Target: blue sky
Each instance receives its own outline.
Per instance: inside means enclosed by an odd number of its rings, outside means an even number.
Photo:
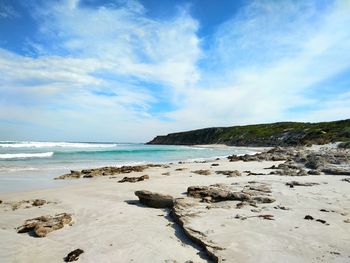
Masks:
[[[296,1],[194,0],[190,1],[152,0],[127,1],[123,0],[0,0],[0,140],[128,141],[133,142],[144,142],[158,134],[214,126],[226,126],[281,121],[323,121],[350,118],[350,0],[335,1],[325,0]]]

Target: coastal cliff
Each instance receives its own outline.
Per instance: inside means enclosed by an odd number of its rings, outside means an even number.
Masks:
[[[215,144],[225,144],[231,146],[292,146],[314,144],[323,144],[340,141],[350,141],[350,119],[337,121],[314,123],[290,122],[281,122],[269,124],[264,124],[228,127],[216,127],[169,134],[164,136],[158,136],[146,144],[177,145]]]

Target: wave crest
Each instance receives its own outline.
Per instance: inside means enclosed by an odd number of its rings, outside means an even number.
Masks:
[[[0,154],[0,159],[16,159],[33,158],[45,158],[52,157],[54,154],[54,152],[45,152],[43,153],[24,153],[4,154]]]
[[[60,142],[46,142],[24,141],[0,141],[0,148],[43,148],[47,147],[72,148],[107,148],[116,147],[117,145],[118,144],[102,143],[82,143]]]

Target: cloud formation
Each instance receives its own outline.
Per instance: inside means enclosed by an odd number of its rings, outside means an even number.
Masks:
[[[252,1],[230,19],[217,27],[216,33],[202,40],[198,33],[200,21],[192,17],[189,7],[179,7],[177,14],[162,20],[149,17],[144,7],[138,1],[117,1],[110,4],[89,6],[78,0],[48,1],[30,7],[38,28],[36,34],[25,43],[31,47],[27,55],[19,54],[0,48],[0,103],[0,127],[2,139],[145,141],[157,134],[202,127],[290,120],[316,121],[348,118],[350,111],[349,83],[350,55],[350,4],[345,1],[292,1],[288,2],[272,1]],[[333,89],[324,90],[324,83],[332,79]],[[343,83],[342,88],[337,88],[339,81]],[[325,96],[318,96],[321,91]]]

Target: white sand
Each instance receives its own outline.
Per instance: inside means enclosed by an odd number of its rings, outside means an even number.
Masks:
[[[84,182],[55,189],[18,193],[0,194],[0,201],[9,202],[39,198],[55,202],[40,207],[22,208],[12,211],[10,207],[4,203],[0,205],[0,262],[62,262],[65,255],[79,247],[86,252],[80,256],[79,262],[184,262],[190,260],[194,262],[208,262],[198,255],[198,250],[168,218],[166,210],[149,208],[127,203],[128,200],[137,200],[134,191],[143,189],[172,195],[176,197],[183,197],[188,186],[221,183],[230,184],[236,182],[242,184],[252,180],[267,183],[272,186],[272,196],[276,198],[276,203],[259,205],[263,210],[259,213],[250,212],[253,207],[233,208],[237,202],[230,201],[217,203],[217,208],[205,209],[206,203],[198,203],[198,207],[193,208],[195,212],[204,211],[191,219],[190,223],[192,228],[206,234],[204,238],[225,249],[217,253],[227,262],[350,262],[350,224],[343,221],[350,218],[350,184],[341,180],[342,176],[320,176],[292,177],[272,175],[266,176],[246,176],[230,178],[213,173],[208,176],[194,174],[190,171],[201,169],[218,170],[250,170],[254,172],[270,172],[263,169],[279,162],[230,162],[223,160],[204,163],[173,164],[170,168],[150,168],[144,172],[128,174],[127,176],[139,176],[147,173],[151,179],[135,183],[117,183],[118,179],[110,179],[106,177],[87,179],[80,179]],[[44,238],[35,238],[25,234],[17,234],[15,228],[19,226],[27,219],[43,215],[53,215],[62,212],[73,213],[74,224],[50,233]],[[292,180],[322,183],[316,186],[288,188],[284,183]],[[272,221],[257,218],[250,218],[244,221],[234,218],[236,214],[247,216],[258,214],[272,214],[276,220]],[[327,221],[330,225],[325,225],[318,222],[302,219],[308,214]],[[291,208],[287,211],[274,209],[277,204]],[[335,212],[319,212],[320,209],[334,210]],[[187,169],[183,171],[173,171],[179,167]],[[211,168],[212,162],[221,164]],[[160,175],[165,172],[170,172],[170,176]],[[125,175],[117,175],[121,178]]]

